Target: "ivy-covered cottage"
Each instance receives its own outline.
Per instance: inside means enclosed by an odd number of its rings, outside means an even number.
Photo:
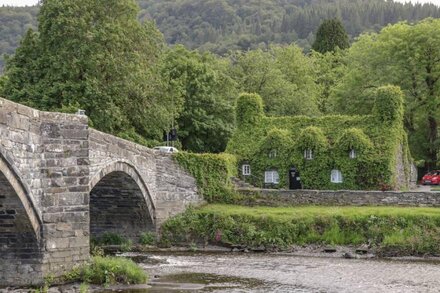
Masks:
[[[315,117],[296,116],[288,117],[268,117],[264,115],[262,98],[255,94],[243,94],[238,98],[236,110],[237,129],[227,147],[227,152],[237,156],[242,178],[259,186],[283,188],[329,189],[333,190],[346,189],[409,189],[414,171],[407,141],[407,135],[403,126],[403,95],[399,87],[387,86],[377,89],[375,107],[372,115],[360,116],[343,116],[339,115]]]

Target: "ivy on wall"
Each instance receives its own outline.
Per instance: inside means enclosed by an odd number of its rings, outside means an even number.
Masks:
[[[360,116],[345,116],[339,115],[316,117],[295,116],[289,117],[264,117],[261,98],[254,94],[241,94],[237,102],[237,116],[238,126],[229,143],[226,152],[236,155],[239,163],[248,162],[254,175],[263,183],[265,170],[278,170],[280,181],[278,187],[283,188],[288,186],[288,170],[294,166],[301,172],[303,187],[309,189],[396,189],[408,187],[411,158],[403,125],[403,95],[399,87],[385,86],[377,89],[375,108],[372,115]],[[343,176],[343,183],[331,183],[330,176],[332,170],[340,170]],[[313,159],[305,159],[304,150],[312,150]],[[350,158],[349,153],[353,149],[356,157]],[[404,173],[398,171],[399,164],[403,165]],[[271,155],[275,149],[276,156]]]
[[[211,202],[233,203],[237,196],[234,192],[232,187],[231,178],[237,176],[237,161],[234,155],[226,154],[198,154],[183,152],[174,154],[173,158],[196,179],[197,185],[200,193],[206,201]]]

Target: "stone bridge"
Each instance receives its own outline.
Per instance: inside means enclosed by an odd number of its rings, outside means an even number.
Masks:
[[[158,231],[164,220],[185,210],[188,205],[201,203],[201,199],[198,195],[195,180],[175,163],[170,155],[159,153],[147,148],[89,128],[87,116],[58,113],[43,112],[0,98],[0,287],[40,284],[45,276],[58,276],[69,270],[75,265],[89,259],[89,249],[90,239],[108,231],[134,238],[147,231]]]

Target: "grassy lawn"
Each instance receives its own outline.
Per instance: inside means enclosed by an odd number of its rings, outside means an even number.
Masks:
[[[409,217],[413,216],[417,217],[421,216],[432,217],[440,217],[440,208],[397,207],[374,207],[370,206],[366,207],[356,207],[346,206],[342,207],[328,206],[312,206],[290,207],[250,207],[234,205],[211,204],[203,207],[197,210],[197,213],[208,213],[225,215],[229,216],[238,215],[245,215],[259,217],[264,216],[277,218],[281,220],[289,220],[301,218],[328,217],[341,217],[352,218],[363,217],[372,215],[377,216],[396,216]]]
[[[216,242],[220,244],[234,244],[254,247],[263,245],[275,249],[282,249],[294,245],[306,245],[310,244],[327,245],[366,245],[385,255],[403,255],[440,254],[440,209],[436,208],[376,207],[328,207],[320,206],[292,207],[247,207],[243,206],[214,204],[205,206],[199,209],[191,210],[182,215],[167,221],[163,227],[163,240],[171,244],[181,244],[195,242]]]

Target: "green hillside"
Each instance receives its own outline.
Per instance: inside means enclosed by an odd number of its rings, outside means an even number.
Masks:
[[[296,42],[305,49],[309,49],[316,30],[323,19],[338,17],[342,19],[346,29],[352,38],[364,31],[377,31],[385,25],[403,20],[416,21],[428,17],[440,17],[440,9],[434,5],[418,5],[396,3],[392,1],[376,0],[333,0],[329,1],[319,0],[138,0],[142,10],[139,16],[140,20],[154,19],[169,44],[175,44],[180,43],[191,49],[199,48],[221,54],[234,49],[244,50],[267,46],[270,43],[287,43]],[[24,7],[18,8],[0,7],[0,55],[13,53],[18,44],[21,37],[28,28],[36,26],[37,7]],[[0,58],[0,67],[4,64]]]

